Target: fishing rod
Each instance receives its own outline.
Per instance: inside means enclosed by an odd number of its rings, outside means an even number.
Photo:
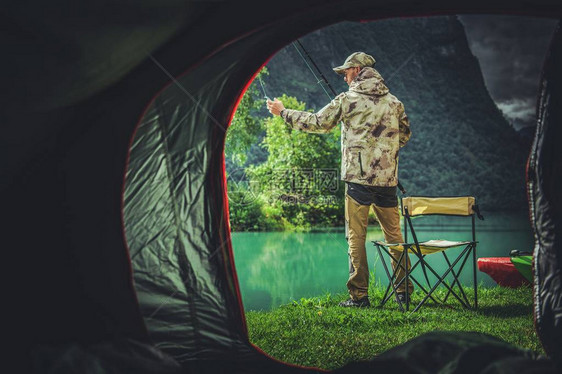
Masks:
[[[261,74],[259,74],[258,77],[259,82],[261,87],[264,94],[264,98],[267,100],[272,101],[268,95],[267,95],[263,81],[261,77]]]
[[[322,88],[331,101],[337,94],[323,73],[299,40],[298,39],[292,43],[294,47],[307,66],[313,75],[317,82]],[[312,64],[320,76],[321,78],[318,77],[299,48],[300,47],[305,54],[308,59]],[[325,83],[332,93],[334,95],[332,96],[328,93],[322,82]]]
[[[292,43],[295,48],[302,59],[316,80],[331,101],[337,94],[323,73],[299,40],[297,40]],[[264,83],[260,75],[258,75],[258,80],[260,84],[265,99],[271,101],[270,97],[268,96],[266,92]],[[333,96],[330,95],[322,83],[324,83],[331,91]],[[314,67],[319,75],[317,75],[313,68]],[[306,58],[301,51],[301,48],[306,56]],[[312,68],[308,61],[314,66]]]

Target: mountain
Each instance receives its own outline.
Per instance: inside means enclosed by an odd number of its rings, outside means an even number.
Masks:
[[[376,58],[375,68],[381,73],[390,89],[404,104],[411,123],[412,139],[400,152],[399,179],[411,195],[475,195],[483,211],[526,209],[525,166],[528,148],[522,147],[520,138],[496,106],[486,89],[478,60],[471,54],[463,26],[455,16],[382,20],[365,23],[344,22],[319,30],[299,39],[338,93],[348,89],[342,77],[332,72],[332,67],[343,64],[346,57],[356,51],[365,51]],[[285,93],[307,103],[308,107],[319,109],[330,101],[308,68],[295,46],[290,44],[274,56],[268,64],[269,75],[263,78],[269,96],[280,96]]]

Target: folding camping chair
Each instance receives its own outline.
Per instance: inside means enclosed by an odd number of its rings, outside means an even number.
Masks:
[[[475,198],[470,196],[456,197],[429,197],[409,196],[401,199],[405,243],[387,243],[380,241],[373,241],[389,280],[389,284],[381,302],[381,307],[396,293],[398,288],[404,281],[406,285],[412,281],[425,295],[422,301],[418,303],[412,312],[416,311],[429,299],[443,305],[451,295],[458,300],[463,307],[476,309],[478,304],[477,293],[476,266],[476,256],[475,213],[479,219],[483,219],[475,202]],[[472,229],[472,240],[467,241],[433,240],[419,241],[412,223],[412,217],[429,215],[471,217]],[[472,258],[473,283],[474,287],[474,300],[472,305],[460,282],[459,278],[471,254]],[[446,270],[440,274],[425,260],[427,255],[441,253],[447,265]],[[398,264],[405,274],[401,279],[396,279],[397,268],[391,272],[384,258],[383,253]],[[418,266],[422,269],[427,285],[427,289],[411,274]],[[447,293],[441,302],[433,292],[441,285],[447,288]],[[463,248],[452,262],[446,252],[451,248]],[[400,309],[408,311],[410,302],[408,297],[404,304],[397,299]],[[432,285],[427,275],[428,270],[437,279]],[[397,258],[391,254],[390,248],[401,253]],[[449,285],[445,280],[450,274],[454,280]],[[408,243],[408,231],[412,236],[412,241]],[[415,259],[412,264],[409,254],[413,254]],[[411,268],[407,267],[410,261]],[[453,289],[456,285],[458,290]]]

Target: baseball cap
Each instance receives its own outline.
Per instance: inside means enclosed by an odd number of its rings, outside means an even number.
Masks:
[[[352,67],[364,67],[373,66],[376,60],[372,56],[367,54],[363,52],[354,52],[346,59],[343,65],[333,68],[334,71],[339,74],[343,74],[345,69]]]

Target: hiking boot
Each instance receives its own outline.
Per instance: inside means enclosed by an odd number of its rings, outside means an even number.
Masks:
[[[396,301],[402,304],[410,303],[410,296],[409,294],[404,292],[405,293],[397,293],[396,296]]]
[[[358,300],[349,299],[345,301],[339,303],[339,306],[344,307],[361,307],[359,308],[366,307],[370,307],[370,303],[368,297],[364,297]]]

